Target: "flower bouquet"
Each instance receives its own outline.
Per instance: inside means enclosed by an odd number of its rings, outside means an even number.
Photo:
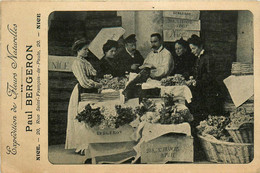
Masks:
[[[194,76],[190,76],[189,79],[190,80],[185,81],[185,78],[180,74],[176,74],[173,76],[169,76],[166,78],[161,79],[161,85],[164,86],[176,86],[183,85],[192,86],[190,85],[196,86],[196,80],[192,77]]]
[[[195,127],[198,129],[198,134],[203,136],[205,137],[209,137],[213,139],[222,140],[222,141],[231,142],[232,140],[232,139],[228,133],[225,128],[230,122],[230,120],[228,117],[220,116],[213,116],[209,115],[207,119],[203,121],[201,121],[199,126]]]
[[[246,109],[242,107],[240,107],[230,114],[230,122],[227,126],[226,129],[232,137],[235,142],[240,143],[253,143],[254,139],[253,134],[254,136],[254,120],[253,115],[247,114]]]
[[[156,105],[153,101],[149,99],[146,99],[142,101],[141,106],[135,108],[135,111],[138,116],[139,117],[141,122],[155,123],[164,124],[178,124],[186,122],[190,122],[193,120],[193,116],[185,105],[180,104],[172,105],[174,106],[165,105],[164,103],[160,105]]]
[[[118,128],[121,126],[128,124],[137,118],[132,108],[120,105],[110,105],[99,107],[94,107],[89,104],[85,106],[85,107],[76,117],[76,118],[79,122],[83,121],[86,125],[87,126],[93,128],[91,127],[97,126],[101,129],[110,128]]]
[[[135,131],[135,129],[129,125],[133,121],[134,121],[136,117],[132,108],[120,105],[110,104],[102,105],[102,103],[95,104],[90,104],[86,105],[84,109],[75,117],[81,124],[77,126],[81,127],[82,132],[81,130],[80,134],[85,134],[84,137],[88,143],[104,143],[127,142],[134,140],[130,137]]]
[[[180,74],[176,74],[173,76],[169,76],[166,78],[161,79],[161,85],[164,86],[172,86],[181,85],[185,85],[185,78]]]
[[[111,75],[104,75],[104,78],[100,79],[98,79],[98,82],[102,84],[102,86],[101,90],[105,90],[110,89],[117,91],[121,89],[124,89],[128,80],[126,77],[114,77]]]

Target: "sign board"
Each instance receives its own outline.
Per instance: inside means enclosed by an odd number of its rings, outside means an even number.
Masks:
[[[170,161],[175,162],[193,162],[193,139],[191,136],[181,135],[183,136],[177,135],[175,136],[162,136],[148,142],[143,143],[141,146],[141,163],[165,163]]]
[[[75,59],[75,57],[71,56],[53,56],[49,55],[48,62],[48,70],[51,71],[69,72],[72,72],[71,67]]]
[[[163,11],[163,17],[169,17],[183,19],[195,20],[199,20],[200,15],[200,11],[193,10],[195,11],[188,10],[184,11],[186,10],[182,10],[180,11]]]
[[[196,31],[184,30],[165,30],[163,31],[164,41],[167,42],[173,42],[180,39],[181,37],[185,40],[188,40],[188,38],[192,37],[190,36],[194,34],[200,36],[200,31]]]
[[[163,28],[165,30],[192,30],[199,31],[200,29],[200,20],[194,20],[178,19],[174,18],[164,17]]]
[[[103,49],[102,49],[104,44],[108,41],[106,40],[113,40],[117,41],[125,32],[125,29],[121,27],[115,27],[111,28],[103,28],[94,39],[91,43],[89,47],[89,49],[97,58],[102,59],[103,55],[104,57]]]

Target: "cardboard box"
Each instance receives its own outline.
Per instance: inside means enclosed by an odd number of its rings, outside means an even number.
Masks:
[[[157,138],[152,140],[148,142],[144,142],[141,146],[141,163],[157,163],[176,162],[192,162],[194,161],[193,142],[193,138],[194,137],[190,136],[175,134],[169,134]]]

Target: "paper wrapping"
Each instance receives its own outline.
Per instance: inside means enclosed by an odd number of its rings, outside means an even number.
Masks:
[[[161,90],[161,95],[164,95],[166,93],[170,94],[174,94],[174,99],[183,99],[190,103],[192,98],[192,94],[188,86],[184,85],[176,86],[161,86],[161,83],[159,81],[155,81],[151,79],[150,78],[147,82],[142,84],[142,89],[160,88]]]
[[[254,76],[252,75],[236,76],[232,75],[225,79],[224,78],[224,82],[229,92],[233,102],[236,107],[238,107],[250,98],[254,93]]]
[[[145,142],[147,142],[159,137],[165,134],[170,133],[177,133],[186,134],[187,136],[191,136],[191,128],[189,124],[189,123],[176,124],[168,125],[157,124],[153,124],[146,122],[141,122],[138,127],[133,137],[133,140],[134,138],[137,142],[139,140],[138,144],[134,147],[134,151],[135,150],[137,154],[135,160],[133,160],[133,164],[141,155],[141,145]]]

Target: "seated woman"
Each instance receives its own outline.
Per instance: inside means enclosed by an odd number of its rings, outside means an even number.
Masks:
[[[99,87],[100,89],[101,85],[101,84],[94,81],[93,79],[96,75],[97,77],[97,72],[93,67],[89,61],[86,59],[88,59],[89,49],[88,51],[89,42],[84,39],[83,39],[76,41],[72,47],[73,51],[77,53],[77,56],[72,65],[72,71],[74,75],[79,83],[79,89],[80,93],[84,92],[85,93],[90,93],[95,92],[97,93]]]
[[[181,38],[181,39],[176,41],[175,44],[175,48],[174,65],[174,69],[171,75],[177,74],[181,74],[185,77],[186,81],[191,75],[192,71],[192,67],[194,66],[196,58],[191,52],[189,47],[189,43]]]
[[[117,51],[118,45],[117,41],[112,40],[108,40],[103,46],[104,57],[101,59],[100,68],[100,77],[103,77],[103,75],[110,74],[114,77],[121,77],[125,75],[124,70],[123,72],[122,68],[119,68],[119,62],[115,55],[116,55]]]
[[[77,55],[72,65],[72,71],[76,78],[78,82],[74,88],[70,98],[68,110],[67,131],[65,148],[68,149],[72,149],[77,148],[78,141],[79,137],[77,128],[81,127],[80,126],[75,118],[77,116],[78,112],[78,106],[80,99],[80,95],[82,92],[87,93],[96,93],[98,92],[98,88],[101,88],[101,84],[94,81],[93,79],[97,74],[97,72],[89,62],[87,59],[88,59],[89,49],[88,51],[89,42],[84,39],[80,39],[73,44],[72,49]]]

